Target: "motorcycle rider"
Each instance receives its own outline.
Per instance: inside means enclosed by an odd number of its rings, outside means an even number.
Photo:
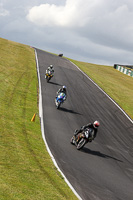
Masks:
[[[95,120],[97,121],[95,121],[92,123],[88,123],[87,125],[83,126],[78,130],[75,130],[74,135],[76,140],[76,136],[87,128],[91,128],[95,131],[94,132],[93,138],[90,134],[89,138],[90,136],[89,142],[93,142],[91,141],[94,140],[95,136],[96,137],[99,125],[100,125],[99,121]]]
[[[65,99],[64,99],[65,101],[67,97],[67,93],[66,86],[61,86],[63,87],[59,89],[56,94],[56,98],[60,93],[64,93],[65,95]]]
[[[46,69],[45,77],[46,79],[46,74],[50,72],[51,72],[51,75],[54,75],[54,69],[53,65],[49,65],[48,68],[49,69]]]

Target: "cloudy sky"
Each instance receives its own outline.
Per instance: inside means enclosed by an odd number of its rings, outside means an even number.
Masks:
[[[20,1],[16,0],[0,0],[0,37],[32,46],[54,53],[63,53],[67,57],[86,62],[107,65],[114,65],[114,63],[125,64],[133,64],[133,0],[27,0]]]

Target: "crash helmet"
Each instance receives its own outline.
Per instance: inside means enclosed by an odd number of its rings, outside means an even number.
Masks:
[[[66,91],[66,86],[62,86],[63,91]]]
[[[53,69],[53,65],[50,65],[50,69]]]
[[[99,121],[94,121],[93,125],[95,129],[96,128],[99,127],[100,124]]]

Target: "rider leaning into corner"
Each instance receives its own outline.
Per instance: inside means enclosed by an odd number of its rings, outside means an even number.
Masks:
[[[53,65],[49,65],[47,69],[46,68],[46,73],[44,74],[46,74],[50,72],[51,72],[52,75],[54,75],[54,69]],[[45,76],[46,76],[47,75],[45,75]]]
[[[66,86],[61,86],[63,87],[59,89],[56,94],[56,98],[60,93],[64,93],[66,95],[64,100],[66,100],[67,96],[67,93]]]
[[[94,130],[94,134],[93,139],[90,134],[90,136],[88,136],[92,139],[90,141],[89,139],[89,142],[93,142],[91,141],[94,140],[95,136],[96,137],[99,125],[100,125],[99,121],[94,121],[94,123],[89,123],[86,125],[81,127],[79,130],[75,130],[74,136],[76,137],[78,134],[79,133],[80,133],[86,129],[87,128],[92,128]]]

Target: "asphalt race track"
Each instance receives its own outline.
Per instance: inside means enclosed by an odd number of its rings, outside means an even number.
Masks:
[[[43,112],[45,135],[47,143],[59,167],[66,177],[83,200],[133,200],[133,124],[113,102],[81,72],[70,62],[64,58],[50,54],[46,52],[36,49],[38,58],[41,81],[42,94]],[[82,150],[78,151],[75,146],[70,144],[70,140],[73,135],[74,130],[79,128],[83,125],[96,120],[100,120],[100,125],[97,137],[92,143],[88,143]],[[68,96],[66,102],[62,105],[60,109],[56,109],[54,101],[57,90],[63,85],[67,86]],[[44,77],[47,68],[49,64],[54,64],[55,75],[48,84]]]

